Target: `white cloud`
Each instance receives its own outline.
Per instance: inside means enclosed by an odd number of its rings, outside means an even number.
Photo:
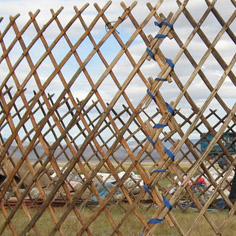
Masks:
[[[17,25],[24,26],[26,21],[30,19],[28,12],[32,11],[34,13],[37,9],[41,9],[36,21],[42,26],[51,18],[51,7],[56,12],[61,6],[65,7],[58,17],[63,26],[74,16],[74,5],[81,9],[87,2],[91,5],[83,12],[82,16],[88,26],[93,19],[97,12],[93,5],[96,1],[101,8],[108,2],[104,0],[99,1],[95,0],[84,1],[66,0],[43,0],[39,1],[25,0],[1,0],[1,14],[4,18],[0,25],[2,31],[8,23],[9,14],[13,16],[19,13],[21,14],[17,21]],[[228,63],[235,52],[236,47],[228,36],[225,36],[217,43],[216,48],[222,54],[224,59]],[[190,64],[185,57],[181,57],[176,66],[175,70],[177,75],[184,84],[191,75],[194,68]],[[196,35],[188,47],[196,62],[198,62],[207,49],[200,37]],[[122,83],[127,77],[133,68],[127,60],[122,58],[113,70],[117,78]],[[215,77],[220,78],[223,72],[214,58],[210,57],[204,65],[203,70],[213,81]],[[184,16],[180,16],[174,27],[181,37],[183,44],[193,29]],[[209,39],[213,39],[220,29],[216,19],[211,13],[203,25],[203,30]],[[187,8],[194,17],[197,23],[202,16],[207,7],[205,1],[196,1],[190,0]],[[179,46],[172,40],[166,39],[161,46],[162,53],[169,58],[174,59],[179,50]],[[206,86],[202,83],[195,83],[189,90],[190,95],[197,103],[201,104],[202,99],[206,94]],[[139,36],[133,45],[129,46],[129,51],[136,62],[138,61],[145,51],[146,46]],[[138,94],[138,101],[141,97],[146,95],[143,82],[139,78],[135,80],[136,86],[128,86],[127,94],[135,101],[135,94]],[[156,62],[146,60],[141,70],[145,77],[156,77],[160,71],[160,69]],[[113,1],[111,5],[107,10],[106,15],[110,21],[117,20],[123,11],[119,1]],[[145,1],[139,1],[132,13],[140,24],[149,11]],[[119,36],[126,42],[128,34],[131,34],[135,29],[133,25],[128,18],[120,26]],[[232,7],[223,7],[227,4],[231,4],[230,0],[217,1],[216,7],[226,21],[233,11]],[[170,11],[176,12],[177,8],[176,2],[172,0],[165,0],[161,7],[158,9],[158,13],[162,12],[167,16]],[[105,24],[101,19],[95,26],[92,34],[96,42],[105,34]],[[162,93],[168,99],[175,98],[178,94],[179,90],[173,85],[162,86]],[[44,35],[49,45],[58,34],[58,26],[54,23]],[[79,23],[75,27],[67,32],[74,44],[77,39],[84,31]],[[232,91],[236,90],[232,83],[227,83],[222,87],[221,96],[234,97]],[[158,32],[159,28],[155,27],[152,20],[144,29],[145,33],[154,36]],[[106,87],[110,84],[104,84],[102,92],[104,96],[104,100],[110,101],[110,96],[114,96],[114,90],[107,91]],[[94,67],[94,71],[90,72],[93,79],[98,77],[102,72],[96,73],[99,69]],[[90,87],[83,93],[81,87],[78,96],[81,99],[85,97]],[[35,29],[29,29],[29,39],[35,35]],[[62,44],[60,47],[64,49],[62,53],[68,53],[70,49]],[[134,0],[126,0],[125,3],[127,7],[132,4]],[[92,45],[87,43],[88,49],[88,54],[93,49]],[[41,53],[45,51],[44,47],[42,44],[38,51]],[[236,30],[235,24],[231,24],[232,32]],[[157,0],[148,1],[153,5],[157,4]],[[110,62],[114,57],[108,56],[105,58]],[[107,47],[104,53],[109,54],[109,47]],[[52,68],[46,68],[46,64],[42,69],[46,71]],[[78,63],[73,63],[73,67],[79,67]],[[52,85],[57,89],[61,82],[57,87],[56,82]],[[117,53],[121,47],[116,47]],[[46,79],[42,74],[42,81]],[[25,76],[22,70],[20,75]],[[70,74],[67,79],[70,79],[72,75]],[[58,55],[55,51],[54,56]],[[81,52],[78,54],[83,57]],[[50,63],[49,67],[53,66]],[[23,52],[19,52],[19,55]],[[225,92],[226,90],[231,92]]]

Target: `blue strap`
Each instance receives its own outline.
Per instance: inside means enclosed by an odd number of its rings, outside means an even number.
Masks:
[[[156,78],[155,81],[167,81],[167,79],[165,78]]]
[[[160,27],[160,29],[163,24],[163,22],[162,20],[159,24],[156,20],[154,23],[154,25]]]
[[[165,20],[164,19],[163,24],[165,24],[171,28],[173,28],[173,24],[170,23]]]
[[[162,34],[158,34],[154,37],[157,38],[166,38],[168,36],[163,34]]]
[[[147,91],[147,92],[149,95],[155,102],[156,104],[156,100],[154,96],[148,88]]]
[[[164,148],[165,152],[174,162],[175,156],[170,150],[165,147]]]
[[[155,223],[153,224],[157,223],[161,223],[164,219],[165,218],[159,219],[157,218],[153,218],[149,220],[148,223],[148,224],[152,224]]]
[[[144,188],[148,194],[152,197],[152,193],[151,192],[145,184],[144,187]]]
[[[147,47],[146,51],[153,60],[155,60],[155,58],[153,52],[149,49]]]
[[[165,169],[157,169],[151,172],[151,176],[153,173],[160,172],[165,172],[167,170]]]
[[[152,127],[155,128],[163,128],[167,126],[167,124],[156,124]]]
[[[164,219],[165,218],[160,219],[156,218],[153,218],[151,219],[146,223],[151,224],[161,223]],[[140,236],[143,236],[143,232],[144,232],[146,228],[145,226]]]
[[[151,142],[154,147],[155,143],[152,139],[151,137],[147,136],[147,139]]]
[[[168,64],[172,69],[173,71],[174,67],[174,64],[171,59],[166,58],[166,61]]]
[[[173,117],[175,114],[175,112],[173,108],[167,103],[166,103],[168,111],[172,114]]]
[[[161,28],[163,25],[163,24],[167,25],[171,28],[173,28],[173,24],[170,23],[165,20],[167,19],[163,19],[160,23],[156,22],[154,22],[155,25]]]
[[[169,202],[167,198],[163,196],[163,201],[167,208],[170,210],[172,209],[172,206]]]

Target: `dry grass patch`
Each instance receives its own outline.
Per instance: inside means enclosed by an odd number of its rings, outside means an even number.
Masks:
[[[98,236],[107,236],[113,234],[114,230],[105,212],[104,211],[90,224],[89,229],[92,234]],[[140,235],[144,227],[134,212],[131,212],[119,229],[123,236],[136,236]],[[185,212],[184,213],[177,209],[173,209],[172,213],[175,217],[183,230],[186,233],[193,223],[199,212],[190,209]],[[83,228],[80,222],[73,211],[68,216],[61,226],[63,233],[68,236],[75,235]],[[204,217],[201,217],[189,235],[192,236],[212,236],[216,234],[214,232]],[[49,212],[46,211],[35,225],[40,231],[40,235],[49,235],[55,225]],[[129,205],[122,206],[110,206],[109,211],[109,217],[113,220],[116,225],[123,221],[127,210],[129,210]],[[171,236],[175,236],[179,235],[175,227],[170,227],[167,221],[165,219],[162,223],[158,224],[154,235]],[[27,225],[28,219],[22,210],[19,210],[13,219],[12,222],[18,234],[20,234],[21,230]],[[228,211],[224,211],[222,212],[208,212],[207,214],[217,227],[224,221],[227,216]],[[155,207],[151,207],[148,211],[142,204],[137,207],[138,212],[148,221],[152,216],[156,209]],[[84,222],[88,222],[97,210],[96,206],[92,210],[87,207],[79,210],[81,216],[84,220]],[[222,236],[235,235],[235,223],[236,217],[232,216],[228,225],[224,230]],[[55,213],[59,220],[66,208],[55,208]],[[3,235],[11,235],[12,233],[8,227]],[[4,218],[2,214],[0,217],[0,225],[2,226],[4,222]],[[31,217],[36,214],[37,210],[30,210]],[[32,229],[28,235],[35,235],[35,233]],[[59,231],[54,234],[59,236]],[[85,231],[82,235],[88,235]]]
[[[124,171],[125,171],[130,167],[131,163],[132,162],[126,162],[122,163],[122,167],[120,166],[115,162],[112,163],[115,169],[117,169],[117,172]],[[99,163],[99,162],[94,161],[92,162],[86,163],[84,166],[85,168],[88,172],[95,169]],[[153,167],[154,163],[152,162],[142,162],[141,164],[144,169],[148,171],[151,171]],[[184,170],[188,170],[190,168],[191,164],[188,162],[182,162],[178,165]],[[109,169],[110,168],[106,168],[106,163],[100,170],[99,172],[102,172],[107,173]],[[68,163],[60,162],[58,163],[59,167],[63,168]],[[134,172],[137,173],[136,169],[134,167]]]

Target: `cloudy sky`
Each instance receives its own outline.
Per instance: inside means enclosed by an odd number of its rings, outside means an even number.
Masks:
[[[75,15],[74,6],[77,6],[79,10],[84,4],[88,3],[91,5],[84,11],[83,18],[87,21],[87,26],[97,13],[93,5],[96,1],[101,8],[109,1],[103,0],[92,1],[58,0],[42,0],[38,1],[26,0],[0,0],[1,7],[0,14],[3,18],[0,24],[0,30],[3,31],[9,21],[9,16],[21,15],[17,19],[17,24],[19,27],[24,25],[29,18],[28,12],[34,13],[40,8],[40,12],[37,17],[37,21],[42,27],[51,17],[50,8],[56,12],[61,6],[65,7],[59,17],[62,24],[67,22]],[[213,57],[214,56],[210,56],[203,65],[202,70],[214,88],[224,72],[222,69]],[[210,93],[198,75],[191,85],[188,90],[197,105],[201,107]],[[236,48],[234,44],[227,34],[224,34],[215,47],[222,56],[226,63],[229,64],[235,54]],[[230,78],[226,78],[225,82],[219,91],[219,94],[230,109],[235,101],[235,87]],[[183,55],[175,66],[176,73],[183,84],[185,84],[192,74],[194,69]],[[218,22],[211,13],[205,21],[201,28],[211,42],[212,42],[221,29]],[[141,81],[135,81],[126,90],[133,104],[137,105],[146,92],[146,88]],[[194,57],[197,63],[200,61],[207,49],[197,34],[188,46],[188,49]],[[183,43],[187,40],[193,29],[184,16],[180,16],[174,26]],[[207,8],[205,0],[190,0],[187,7],[197,23]],[[215,6],[226,22],[235,10],[230,0],[218,0]],[[174,83],[164,84],[161,91],[163,96],[168,102],[173,101],[177,98],[180,92]],[[174,41],[166,40],[161,46],[161,50],[167,58],[174,59],[180,49]],[[138,22],[142,22],[150,10],[146,7],[146,1],[138,1],[138,4],[132,12]],[[131,69],[125,60],[121,60],[114,69],[114,71],[122,84],[127,76],[127,72]],[[113,1],[106,14],[110,21],[115,21],[121,15],[122,9],[118,1]],[[171,12],[176,13],[178,6],[174,0],[164,0],[158,12],[167,15]],[[146,47],[141,40],[137,40],[129,49],[132,54],[134,59],[140,58],[145,51]],[[143,66],[143,72],[145,76],[151,75],[154,79],[159,72],[156,67],[156,62],[152,61],[148,61]],[[108,86],[114,86],[108,82],[99,88],[106,103],[110,102],[116,91],[107,89]],[[124,29],[120,28],[119,36],[125,41],[127,36],[133,29],[129,21],[124,21]],[[79,90],[78,88],[76,96],[81,100],[89,92],[90,88],[85,85]],[[145,29],[145,34],[155,36],[157,30],[152,21]],[[181,99],[177,107],[182,109],[183,112],[190,112],[190,107],[185,99]],[[104,33],[104,24],[98,24],[94,33],[94,38],[97,39]],[[75,70],[70,67],[64,69],[68,77],[72,77]],[[104,52],[108,61],[114,58],[111,51],[106,49]],[[63,49],[68,52],[68,48],[61,46],[61,52],[59,50],[54,52],[55,57],[60,58],[60,53],[63,53]],[[218,102],[214,100],[209,107],[213,109],[220,109]],[[41,75],[42,80],[46,78],[51,72],[46,73],[47,65],[44,65],[44,71]],[[236,20],[233,21],[230,27],[233,32],[236,32]],[[38,52],[32,52],[32,59],[37,62]],[[98,67],[92,76],[103,73]],[[130,0],[122,1],[128,6],[134,2]],[[157,0],[150,0],[149,2],[153,5],[157,4]],[[72,32],[70,36],[72,41],[75,36],[76,32]],[[62,85],[54,83],[53,88],[59,87]],[[121,49],[116,49],[115,43],[113,48],[116,53]],[[48,38],[54,34],[53,30],[48,34]],[[81,49],[82,60],[85,52]],[[232,70],[236,74],[235,64]],[[4,65],[2,65],[2,71],[4,71]],[[81,77],[82,82],[86,78]],[[24,73],[22,68],[21,74]],[[70,65],[73,65],[73,60]]]

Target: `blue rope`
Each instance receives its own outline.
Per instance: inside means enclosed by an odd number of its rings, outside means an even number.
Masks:
[[[155,25],[161,28],[163,25],[163,24],[167,25],[171,28],[173,28],[173,24],[170,23],[165,20],[167,19],[163,19],[160,23],[156,22],[154,22]]]
[[[171,28],[173,28],[173,24],[170,23],[165,20],[164,19],[163,24],[165,24]]]
[[[148,223],[148,224],[157,223],[161,223],[164,219],[165,218],[160,219],[156,218],[153,218],[149,220]]]
[[[167,126],[167,124],[156,124],[152,127],[155,128],[163,128]]]
[[[159,172],[157,173],[161,172],[165,172],[167,170],[165,169],[157,169],[153,171],[152,170],[151,175],[154,173]]]
[[[154,96],[148,88],[147,91],[147,92],[149,95],[155,102],[156,104],[156,100]]]
[[[153,52],[149,49],[147,47],[146,51],[153,60],[155,60],[155,58]]]
[[[155,26],[157,26],[161,28],[163,24],[163,22],[162,20],[159,24],[156,20],[154,23]]]
[[[167,81],[167,79],[165,78],[156,78],[155,81]]]
[[[168,111],[173,115],[171,116],[175,116],[175,112],[173,108],[167,103],[166,103]]]
[[[174,162],[175,156],[170,150],[165,147],[164,148],[165,152]]]
[[[153,218],[151,219],[146,223],[151,224],[161,223],[164,219],[165,218],[160,219],[156,218]],[[140,236],[143,236],[143,232],[144,232],[146,228],[145,226]]]
[[[172,206],[169,202],[167,198],[163,196],[163,201],[166,206],[169,210],[172,210]]]
[[[144,188],[148,194],[152,197],[152,193],[151,192],[145,184],[144,187]]]
[[[166,38],[168,36],[163,34],[162,34],[158,34],[154,37],[157,38]]]
[[[166,58],[166,61],[168,64],[172,69],[173,71],[174,67],[174,64],[171,59]]]
[[[147,136],[147,139],[151,142],[154,147],[155,143],[152,139],[151,137]]]

